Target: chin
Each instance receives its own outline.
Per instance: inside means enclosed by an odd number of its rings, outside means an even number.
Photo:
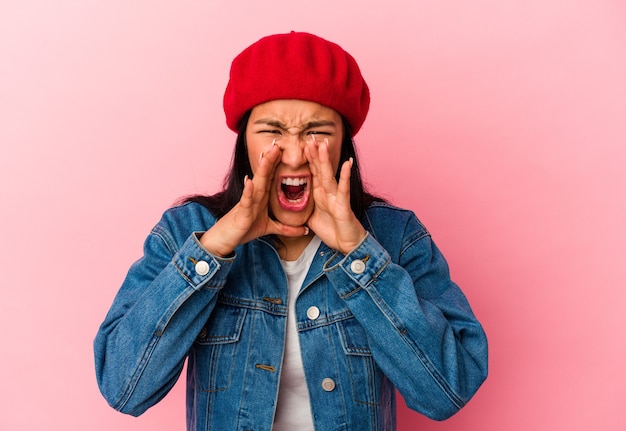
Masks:
[[[308,208],[298,212],[284,210],[284,209],[279,207],[273,211],[273,215],[275,219],[283,224],[288,226],[297,227],[305,225],[310,217],[312,213],[312,208],[310,209]]]

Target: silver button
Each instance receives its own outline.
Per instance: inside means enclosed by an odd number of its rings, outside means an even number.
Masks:
[[[308,308],[307,313],[307,317],[311,320],[315,320],[319,317],[320,313],[320,312],[319,308],[315,306],[312,306]]]
[[[326,378],[322,380],[322,384],[321,385],[324,391],[330,392],[334,390],[336,385],[335,384],[334,380],[330,378]]]
[[[356,259],[351,263],[350,268],[352,272],[356,274],[360,274],[364,272],[365,270],[365,264],[362,260],[358,259]]]
[[[205,261],[198,261],[195,265],[195,270],[198,275],[203,276],[207,274],[208,274],[210,267],[209,269],[209,264]]]

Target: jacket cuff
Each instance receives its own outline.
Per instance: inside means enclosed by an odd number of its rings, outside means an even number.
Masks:
[[[376,280],[381,271],[386,267],[390,260],[389,253],[368,233],[360,244],[346,255],[336,252],[324,266],[324,271],[334,285],[338,293],[343,297],[348,296],[356,290],[360,288],[365,288]]]
[[[173,263],[179,272],[196,291],[203,287],[220,288],[224,286],[231,266],[235,259],[235,254],[226,258],[220,258],[208,252],[201,244],[199,239],[203,232],[194,232],[183,244],[173,258]]]

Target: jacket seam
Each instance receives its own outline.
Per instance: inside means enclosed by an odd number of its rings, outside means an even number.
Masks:
[[[408,332],[399,321],[395,318],[395,314],[379,294],[376,289],[366,289],[370,297],[392,325],[405,341],[410,348],[415,352],[417,357],[424,367],[446,396],[458,409],[462,408],[464,404],[462,400],[452,389],[446,380],[436,368],[428,357],[417,345],[412,338],[408,336]]]
[[[177,252],[178,248],[173,238],[169,234],[166,230],[159,225],[156,225],[152,230],[153,235],[161,239],[169,252],[172,256]]]
[[[141,359],[137,365],[135,371],[128,380],[126,384],[127,388],[125,392],[124,391],[125,396],[121,396],[120,399],[116,405],[118,410],[122,410],[134,393],[134,392],[157,345],[165,330],[165,329],[175,313],[171,310],[177,310],[184,301],[184,299],[180,299],[185,296],[183,291],[167,309],[163,316],[169,316],[165,319],[165,323],[161,318],[157,324],[150,341],[145,349]],[[162,330],[158,330],[160,326],[162,326]]]

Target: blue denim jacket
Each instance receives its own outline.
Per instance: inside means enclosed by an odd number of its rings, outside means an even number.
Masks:
[[[165,396],[177,380],[187,358],[187,430],[211,430],[266,431],[272,428],[284,348],[288,297],[287,281],[271,238],[263,237],[238,247],[233,257],[224,259],[211,255],[200,245],[199,238],[216,220],[202,205],[191,203],[169,209],[147,238],[144,256],[132,266],[95,339],[95,360],[99,389],[114,409],[138,416]],[[465,406],[487,376],[487,343],[485,334],[460,289],[450,280],[447,264],[425,228],[410,211],[378,203],[371,206],[362,221],[369,233],[358,247],[345,256],[321,243],[296,301],[296,317],[303,363],[315,426],[318,430],[395,430],[395,388],[399,390],[409,407],[433,419],[444,420]],[[306,313],[315,306],[319,313]]]

